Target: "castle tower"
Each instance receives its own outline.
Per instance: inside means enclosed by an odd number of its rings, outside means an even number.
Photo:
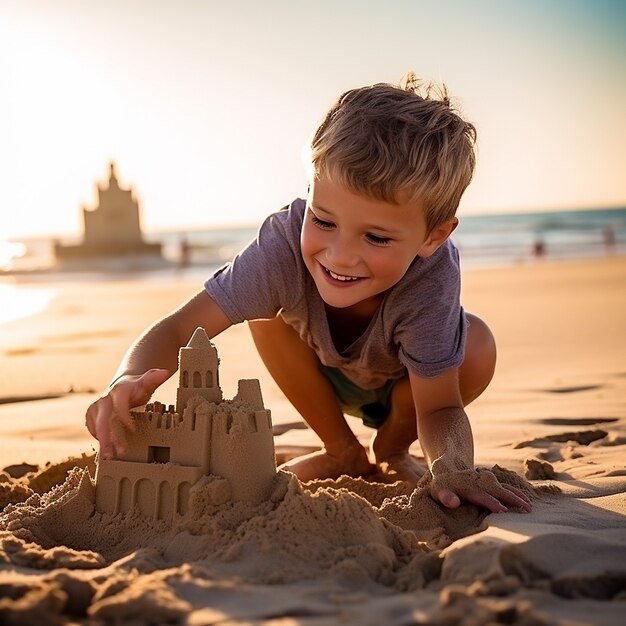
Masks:
[[[211,439],[210,472],[229,480],[232,500],[259,503],[269,497],[276,474],[276,463],[272,429],[271,412],[264,407],[259,381],[255,380],[240,380],[237,395],[233,398],[229,414],[219,414],[214,417]]]
[[[198,327],[194,332],[186,347],[181,348],[179,352],[179,386],[177,391],[176,412],[182,415],[189,399],[198,396],[210,402],[219,403],[223,400],[222,392],[219,385],[219,375],[218,371],[219,361],[216,348],[210,341],[203,328]]]

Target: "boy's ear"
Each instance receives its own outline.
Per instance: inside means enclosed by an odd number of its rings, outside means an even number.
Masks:
[[[459,221],[458,218],[454,217],[438,226],[430,232],[423,244],[418,253],[420,257],[425,258],[430,256],[447,240],[458,225]]]

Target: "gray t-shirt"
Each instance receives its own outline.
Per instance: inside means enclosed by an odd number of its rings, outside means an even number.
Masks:
[[[300,247],[300,236],[306,205],[305,200],[297,199],[288,207],[269,216],[262,225],[256,238],[229,263],[218,270],[205,281],[205,289],[234,324],[242,321],[274,317],[279,313],[317,354],[322,364],[340,369],[354,383],[365,389],[377,388],[389,380],[403,377],[406,367],[423,377],[435,376],[450,368],[458,366],[463,362],[466,331],[465,315],[460,304],[460,273],[458,251],[449,239],[429,258],[416,258],[400,281],[386,292],[383,301],[364,333],[344,350],[339,353],[332,340],[324,304],[302,258]]]

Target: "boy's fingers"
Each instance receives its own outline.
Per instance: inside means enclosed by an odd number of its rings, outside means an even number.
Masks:
[[[494,513],[506,512],[508,509],[497,497],[485,492],[471,492],[466,499],[474,504],[485,508]]]
[[[140,382],[146,387],[146,391],[149,391],[150,395],[154,392],[156,388],[165,382],[169,378],[170,374],[169,370],[157,368],[149,370],[141,377]]]
[[[509,485],[503,485],[506,489],[514,494],[519,497],[527,503],[531,505],[531,501],[527,494],[525,493],[521,490],[516,487]]]
[[[116,398],[111,395],[107,395],[99,400],[95,405],[96,409],[96,413],[92,420],[95,422],[95,435],[100,443],[100,456],[104,459],[113,459],[116,455],[124,452],[126,443],[125,431],[126,425],[124,421],[120,416],[116,407]],[[135,428],[129,413],[127,416],[130,428]]]
[[[170,372],[164,369],[152,369],[140,377],[122,382],[112,387],[106,395],[90,405],[86,412],[85,424],[90,433],[100,442],[100,458],[105,459],[111,459],[117,454],[123,453],[126,447],[126,432],[136,430],[135,422],[131,416],[130,409],[141,404],[145,404],[150,398],[155,389],[169,378]]]
[[[507,484],[500,483],[492,472],[483,472],[479,475],[475,472],[461,471],[459,472],[452,472],[443,476],[443,485],[439,488],[435,487],[432,494],[439,502],[448,508],[456,508],[460,505],[462,500],[487,509],[492,512],[496,513],[508,511],[508,507],[514,507],[530,513],[532,509],[532,503],[526,494],[518,488]]]
[[[461,503],[461,501],[457,494],[449,490],[445,489],[437,493],[437,498],[442,504],[448,508],[455,509],[459,507]]]
[[[110,421],[110,432],[111,442],[117,456],[123,454],[126,450],[127,441],[126,438],[126,431],[123,424],[118,420],[116,415],[113,415]]]
[[[123,427],[133,431],[135,430],[135,424],[130,414],[131,402],[131,391],[121,388],[109,393],[112,404],[112,410],[109,418],[112,423],[116,417]]]
[[[497,498],[485,492],[472,491],[462,494],[463,500],[472,504],[485,508],[494,513],[504,512],[508,510]],[[445,490],[439,494],[439,501],[448,508],[454,509],[459,507],[461,503],[460,497],[451,491]]]
[[[499,497],[500,500],[510,506],[516,507],[528,512],[532,511],[532,504],[524,494],[515,488],[507,485],[503,490]]]
[[[480,477],[477,482],[478,489],[475,493],[486,494],[488,498],[481,498],[481,502],[492,512],[502,512],[507,510],[510,506],[529,512],[532,508],[531,502],[523,492],[514,486],[505,483],[501,483],[493,472],[489,471],[484,471],[480,473]],[[478,500],[472,499],[473,502],[478,503]]]
[[[129,385],[130,389],[126,394],[128,408],[133,408],[147,403],[150,399],[155,390],[169,378],[170,372],[164,369],[152,369],[139,377],[136,382]],[[125,393],[121,390],[126,388],[123,386],[118,393]]]
[[[532,508],[530,503],[508,490],[508,488],[503,487],[493,494],[486,491],[471,491],[464,495],[465,500],[474,504],[485,508],[494,513],[507,512],[511,506],[529,512]]]
[[[111,404],[103,397],[95,406],[96,410],[96,414],[93,419],[95,423],[95,436],[98,440],[100,444],[100,457],[103,459],[109,459],[113,458],[113,449],[110,434],[109,424],[110,414],[112,410],[112,406],[104,406]]]

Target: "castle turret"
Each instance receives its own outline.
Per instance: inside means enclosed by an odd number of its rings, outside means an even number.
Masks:
[[[179,386],[177,391],[176,412],[182,415],[189,399],[198,396],[210,402],[219,403],[223,400],[222,392],[220,388],[218,371],[219,361],[216,348],[210,341],[203,328],[198,327],[194,332],[186,347],[181,348],[179,352]]]

